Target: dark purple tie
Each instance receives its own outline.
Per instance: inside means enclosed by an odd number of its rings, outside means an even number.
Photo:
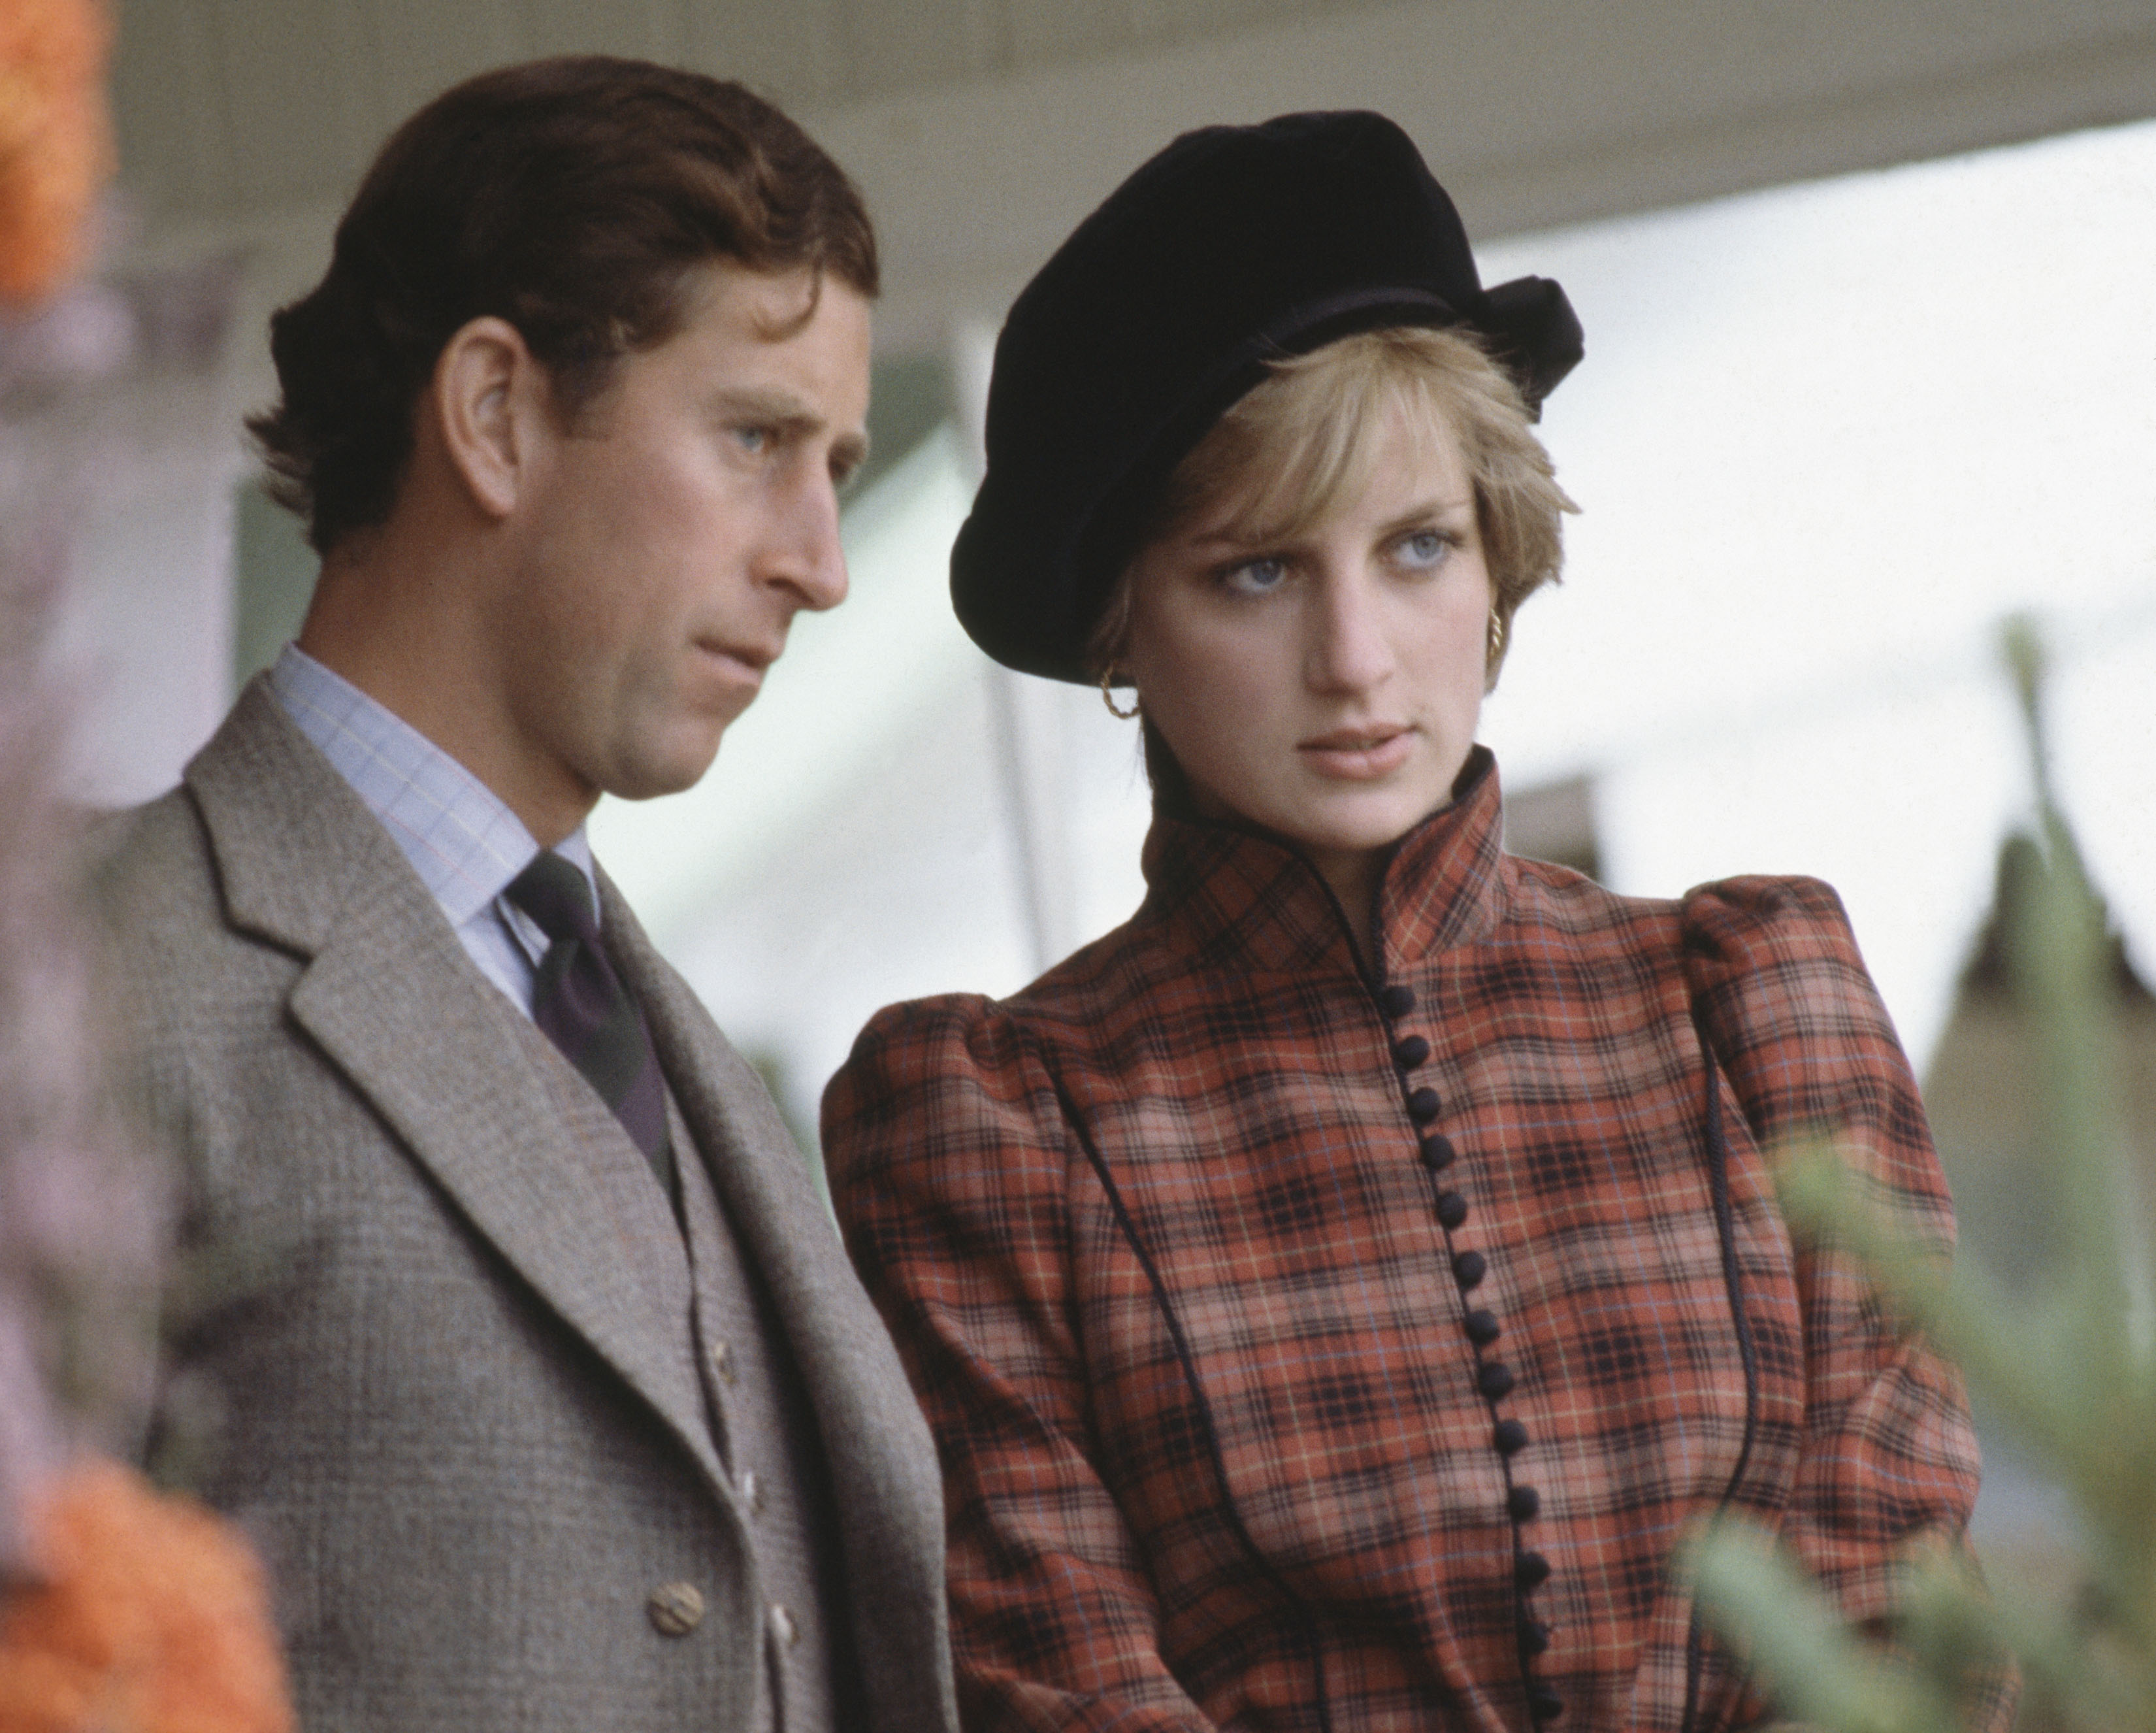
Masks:
[[[676,1195],[676,1173],[668,1137],[664,1085],[641,1010],[622,983],[602,944],[588,881],[577,866],[552,851],[542,851],[503,893],[547,935],[551,945],[536,969],[532,1021],[593,1086],[645,1155],[670,1202]]]

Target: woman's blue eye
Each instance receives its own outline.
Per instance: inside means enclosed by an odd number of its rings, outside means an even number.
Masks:
[[[1435,529],[1414,532],[1404,537],[1396,545],[1402,563],[1418,568],[1431,568],[1441,563],[1451,551],[1451,538]]]
[[[1288,574],[1286,561],[1275,558],[1262,558],[1245,562],[1224,573],[1223,581],[1229,589],[1243,594],[1262,594],[1277,588]]]

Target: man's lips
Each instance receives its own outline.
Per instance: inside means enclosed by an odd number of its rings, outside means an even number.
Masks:
[[[759,681],[768,666],[777,660],[783,645],[738,645],[699,639],[696,647],[713,658],[734,663]]]
[[[1414,748],[1414,732],[1407,726],[1387,723],[1337,729],[1298,743],[1297,750],[1309,766],[1322,775],[1344,780],[1372,780],[1388,775],[1404,764]]]

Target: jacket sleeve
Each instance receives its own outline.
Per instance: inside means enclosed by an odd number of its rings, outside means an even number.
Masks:
[[[1682,917],[1686,974],[1703,1030],[1760,1147],[1773,1159],[1780,1147],[1821,1134],[1831,1139],[1866,1194],[1895,1213],[1906,1233],[1943,1258],[1954,1240],[1953,1211],[1912,1072],[1861,957],[1839,897],[1818,880],[1753,877],[1700,887],[1686,897]],[[1940,1547],[1969,1556],[1966,1526],[1977,1491],[1979,1459],[1964,1391],[1957,1370],[1883,1311],[1861,1265],[1833,1246],[1799,1244],[1797,1273],[1806,1360],[1806,1420],[1798,1469],[1782,1529],[1784,1540],[1851,1621],[1889,1631],[1895,1621],[1902,1564]],[[1974,1729],[2005,1728],[2013,1718],[2011,1680],[1988,1681],[1969,1723]]]
[[[1210,1726],[1158,1656],[1158,1609],[1147,1572],[1116,1501],[1095,1468],[1085,1360],[1070,1288],[1068,1186],[1083,1160],[1047,1068],[1010,1019],[983,999],[954,998],[891,1007],[870,1023],[823,1098],[823,1134],[838,1212],[860,1273],[891,1329],[937,1438],[946,1484],[953,1651],[963,1723],[969,1730],[1116,1727],[1120,1733],[1205,1733]]]

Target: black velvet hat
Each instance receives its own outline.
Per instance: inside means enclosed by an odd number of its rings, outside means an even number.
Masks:
[[[1264,377],[1266,361],[1305,352],[1356,332],[1398,325],[1465,326],[1484,337],[1534,409],[1582,356],[1581,327],[1558,284],[1529,276],[1484,291],[1458,214],[1404,131],[1373,112],[1291,114],[1255,126],[1214,126],[1183,135],[1139,169],[1072,234],[1016,300],[997,342],[987,411],[985,479],[952,553],[952,598],[962,625],[988,656],[1021,671],[1085,683],[1084,645],[1096,615],[1168,476],[1222,414]]]

